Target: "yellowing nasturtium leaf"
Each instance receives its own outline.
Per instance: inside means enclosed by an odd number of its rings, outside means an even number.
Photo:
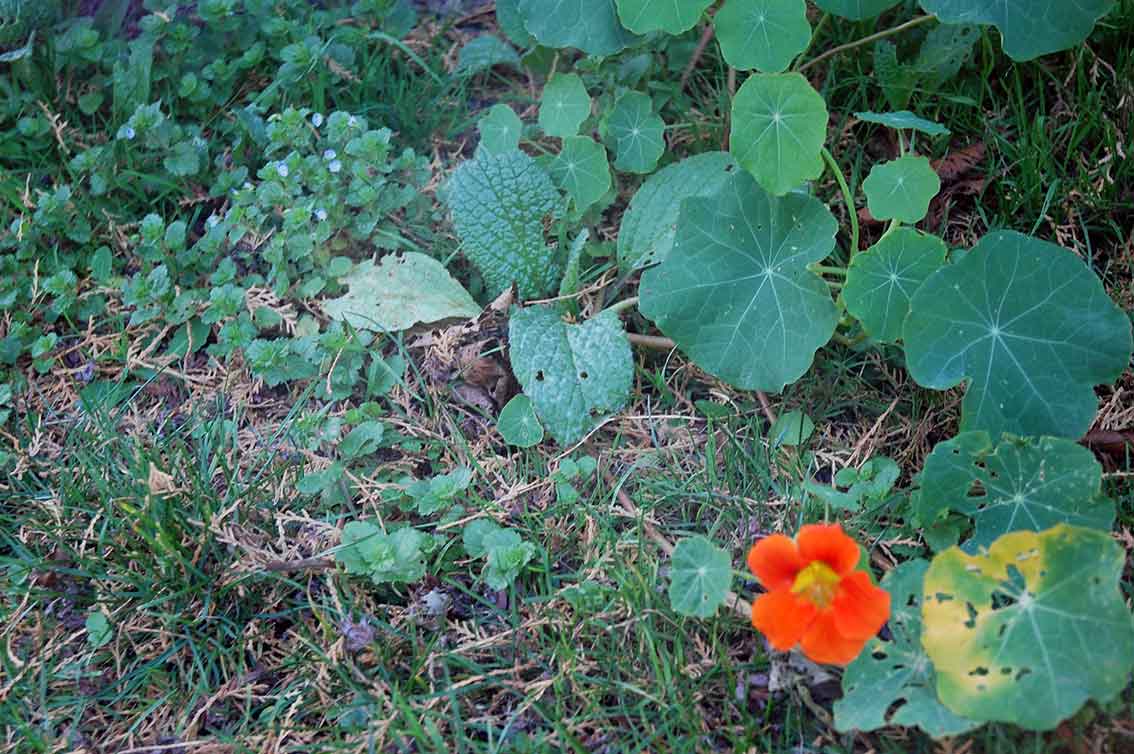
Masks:
[[[942,239],[907,228],[899,228],[886,235],[870,249],[855,255],[848,269],[843,295],[848,311],[861,322],[865,331],[880,342],[893,343],[900,339],[911,296],[930,275],[944,265],[947,249]]]
[[[679,614],[704,618],[712,617],[726,598],[732,579],[731,559],[728,553],[703,536],[695,536],[678,541],[671,558],[671,582],[669,588],[669,596],[672,609]]]
[[[906,110],[893,112],[877,113],[868,111],[855,113],[855,117],[861,121],[883,125],[893,129],[903,129],[919,131],[931,136],[949,135],[951,131],[939,123],[922,118]]]
[[[1113,8],[1114,0],[1029,0],[1025,2],[1002,0],[920,0],[921,6],[928,12],[936,16],[945,24],[980,24],[996,26],[1002,35],[1004,51],[1016,61],[1029,60],[1045,54],[1071,48],[1083,42],[1091,32],[1096,22]]]
[[[583,121],[591,114],[591,100],[580,77],[575,74],[554,74],[544,87],[538,117],[539,126],[549,135],[564,138],[576,135]]]
[[[690,29],[695,25],[708,6],[712,4],[712,0],[616,0],[618,13],[622,23],[627,29],[638,34],[644,34],[655,31],[661,31],[671,34],[680,34]]]
[[[737,387],[777,392],[808,370],[816,350],[830,339],[839,316],[826,283],[806,267],[827,257],[833,249],[837,223],[827,208],[818,200],[797,193],[775,198],[762,189],[749,174],[737,170],[715,196],[688,198],[682,205],[672,250],[662,263],[645,271],[640,284],[640,309],[700,367]]]
[[[579,210],[585,209],[603,197],[611,186],[611,178],[606,149],[588,136],[573,136],[564,139],[560,153],[551,164],[550,171],[553,180],[571,196]]]
[[[575,47],[591,55],[612,55],[638,39],[623,27],[617,17],[614,0],[520,0],[519,12],[527,31],[546,47],[555,48]]]
[[[933,273],[913,295],[903,332],[908,368],[915,381],[926,387],[944,390],[969,380],[962,408],[961,430],[986,430],[995,437],[1002,433],[1080,437],[1090,426],[1098,403],[1092,386],[1117,380],[1129,362],[1132,345],[1130,320],[1107,295],[1100,281],[1077,256],[1055,245],[1014,232],[991,232],[960,260]]]
[[[452,318],[467,319],[479,315],[480,309],[468,293],[448,272],[440,262],[422,253],[407,252],[385,255],[376,264],[370,260],[361,262],[342,279],[350,288],[342,297],[323,302],[323,310],[329,318],[346,322],[357,329],[379,332],[393,332],[407,329],[418,323],[431,323]]]
[[[804,51],[810,43],[812,31],[806,15],[806,0],[727,0],[714,18],[716,33],[725,60],[733,67],[743,70],[756,69],[769,73],[780,72],[787,68],[795,57]]]
[[[925,217],[932,199],[940,190],[940,179],[925,156],[905,155],[893,161],[875,165],[862,185],[868,201],[868,209],[874,218],[880,220],[895,219],[906,224],[914,224]]]
[[[933,666],[921,644],[921,607],[923,580],[930,563],[923,560],[911,560],[900,565],[886,574],[880,585],[891,594],[892,613],[888,623],[890,640],[873,639],[855,661],[848,666],[842,678],[843,698],[834,703],[835,726],[840,732],[870,731],[891,725],[918,727],[934,738],[958,735],[982,724],[956,715],[938,701]]]
[[[664,132],[664,121],[653,112],[651,100],[647,95],[636,91],[628,91],[619,98],[603,122],[604,139],[613,144],[616,157],[614,165],[618,171],[636,173],[647,173],[653,170],[665,149]]]
[[[730,138],[730,151],[741,165],[752,174],[764,189],[775,195],[784,195],[805,181],[817,178],[823,170],[821,152],[826,135],[828,114],[825,102],[800,73],[755,74],[748,77],[733,99]]]
[[[1010,722],[1031,730],[1048,730],[1076,712],[1088,699],[1109,700],[1127,685],[1134,660],[1134,626],[1119,586],[1125,553],[1108,533],[1061,524],[1043,532],[1012,532],[993,542],[986,554],[968,555],[955,546],[935,557],[926,573],[923,594],[923,644],[936,669],[938,698],[955,713],[976,720]]]
[[[454,172],[446,188],[445,195],[464,254],[483,274],[492,295],[497,295],[515,282],[521,297],[532,298],[552,292],[557,284],[562,269],[553,250],[546,245],[542,219],[560,204],[560,197],[547,173],[529,156],[518,150],[497,154],[482,154],[461,164]]]
[[[819,8],[834,15],[851,20],[862,20],[876,17],[886,10],[898,4],[899,0],[814,0]]]
[[[1014,530],[1042,531],[1060,523],[1104,530],[1110,530],[1115,514],[1114,503],[1102,494],[1102,469],[1091,451],[1069,440],[1048,437],[1038,438],[1004,437],[995,445],[986,432],[966,432],[935,446],[919,477],[919,488],[913,497],[914,508],[923,524],[931,524],[948,510],[974,518],[976,529],[966,548],[985,547],[1001,535]]]
[[[478,152],[482,150],[488,154],[493,155],[518,149],[522,128],[522,122],[510,106],[503,104],[497,104],[492,107],[487,114],[478,121],[477,127],[481,137]]]
[[[561,445],[567,445],[580,439],[600,420],[622,408],[628,399],[633,376],[633,359],[628,339],[616,313],[606,312],[579,324],[566,324],[554,306],[532,306],[512,311],[509,328],[510,357],[513,370],[526,395],[530,397],[541,420],[548,431]]]

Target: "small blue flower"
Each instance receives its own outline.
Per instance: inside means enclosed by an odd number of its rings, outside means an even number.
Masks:
[[[311,116],[311,120],[312,124],[315,128],[319,128],[324,122],[324,116],[320,113],[316,112]]]
[[[348,120],[348,125],[353,128],[358,126],[358,121],[355,116],[351,115]]]
[[[333,160],[328,166],[329,171],[332,173],[339,173],[342,167],[342,163],[338,160]]]
[[[136,136],[136,132],[134,128],[128,125],[124,125],[118,132],[118,138],[128,140],[133,140]]]
[[[277,171],[280,177],[286,178],[289,174],[289,170],[286,164],[281,162],[277,164]]]
[[[318,208],[315,212],[316,218],[321,222],[327,220],[328,214],[326,210],[322,208]]]
[[[329,161],[334,160],[337,156],[336,150],[327,148],[324,152],[323,155],[324,160]]]
[[[205,221],[206,228],[211,229],[220,223],[220,218],[214,214],[211,214]]]

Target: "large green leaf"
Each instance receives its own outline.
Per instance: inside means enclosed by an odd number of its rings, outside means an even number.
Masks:
[[[1002,34],[1004,51],[1015,60],[1029,60],[1042,55],[1074,47],[1086,39],[1098,20],[1110,12],[1114,5],[1113,0],[920,0],[921,7],[947,24],[975,24],[994,25]]]
[[[671,581],[668,592],[672,609],[683,615],[705,618],[712,617],[726,598],[732,579],[731,559],[728,553],[703,536],[695,536],[678,541],[671,558]]]
[[[963,404],[961,430],[985,429],[995,436],[1003,432],[1025,435],[1080,436],[1090,427],[1098,403],[1092,386],[1116,380],[1129,362],[1132,345],[1130,320],[1107,296],[1099,279],[1077,256],[1059,247],[1015,232],[1002,231],[989,234],[958,262],[938,270],[914,293],[903,332],[909,372],[920,385],[944,390],[969,380]]]
[[[446,188],[445,197],[466,255],[483,274],[492,295],[496,295],[515,282],[522,297],[529,298],[547,294],[556,288],[562,269],[554,252],[544,241],[543,218],[559,204],[560,198],[549,176],[532,158],[517,149],[499,154],[482,154],[459,165]]]
[[[898,4],[899,0],[814,0],[815,4],[821,9],[834,15],[853,20],[862,20],[876,17],[886,10]]]
[[[681,204],[685,199],[695,196],[709,196],[719,191],[737,165],[730,154],[722,152],[708,152],[692,156],[664,168],[649,177],[634,195],[619,227],[617,251],[619,265],[624,272],[663,260],[672,246]]]
[[[548,135],[564,138],[576,135],[583,121],[591,114],[591,100],[581,78],[575,74],[554,74],[545,86],[542,94],[538,117],[539,124]]]
[[[826,136],[828,116],[825,102],[800,73],[751,75],[738,90],[732,105],[732,122],[730,134],[730,150],[740,164],[753,175],[766,190],[777,195],[786,194],[804,181],[817,178],[823,170],[821,152]]]
[[[767,193],[746,173],[737,171],[714,196],[689,198],[682,204],[674,245],[663,263],[644,272],[640,285],[641,309],[703,369],[738,387],[777,392],[807,371],[816,350],[831,337],[839,315],[824,281],[806,267],[825,258],[833,249],[837,223],[827,208],[814,198],[798,194],[775,198]]]
[[[620,25],[613,0],[520,0],[519,12],[527,31],[544,46],[556,48],[574,47],[592,55],[612,55],[635,41],[636,37]]]
[[[628,339],[616,314],[608,311],[580,324],[566,324],[554,306],[533,306],[512,311],[509,329],[510,357],[513,370],[524,391],[531,399],[542,422],[552,436],[562,445],[568,445],[580,439],[600,420],[622,408],[628,400],[633,376],[633,360]]]
[[[323,309],[329,318],[347,322],[354,328],[382,332],[393,332],[407,329],[418,323],[431,323],[452,318],[467,319],[479,315],[480,308],[466,291],[448,272],[440,262],[422,253],[407,252],[385,255],[376,265],[371,259],[361,262],[341,280],[350,287],[342,297],[324,302]]]
[[[1061,524],[1043,532],[1015,532],[999,538],[985,554],[970,556],[955,546],[935,557],[925,577],[923,597],[923,644],[935,667],[939,699],[955,713],[977,720],[1010,722],[1032,730],[1049,730],[1077,711],[1089,699],[1108,700],[1126,687],[1134,660],[1134,628],[1119,583],[1125,559],[1124,551],[1108,533]]]
[[[986,432],[967,432],[937,445],[927,460],[919,478],[919,488],[913,498],[914,508],[923,524],[930,524],[948,510],[974,518],[976,529],[969,545],[984,547],[1003,534],[1016,530],[1042,531],[1061,522],[1109,531],[1115,516],[1114,503],[1102,494],[1102,469],[1091,451],[1069,440],[1054,438],[1019,438],[1007,436],[995,445]]]
[[[839,731],[870,731],[891,725],[918,727],[935,738],[957,735],[977,727],[980,723],[956,715],[938,701],[933,666],[921,644],[922,623],[921,618],[922,585],[929,563],[923,560],[912,560],[901,564],[886,575],[881,584],[891,595],[892,613],[888,623],[890,637],[888,641],[873,639],[858,658],[847,667],[842,680],[844,697],[834,703],[835,725]]]
[[[653,112],[652,103],[648,95],[635,91],[628,91],[620,97],[603,121],[604,138],[613,143],[616,157],[615,168],[622,172],[645,173],[652,171],[665,148],[663,119]]]
[[[551,175],[554,181],[572,197],[578,209],[583,210],[603,197],[611,186],[611,176],[605,148],[588,136],[573,136],[563,140],[562,148],[559,154],[551,164]]]
[[[722,53],[729,65],[741,70],[756,69],[766,72],[779,72],[787,68],[795,57],[804,51],[811,42],[812,29],[807,19],[805,0],[728,0],[714,17],[714,25]]]
[[[712,4],[712,0],[615,0],[622,24],[629,30],[638,34],[661,31],[671,34],[680,34],[692,28],[700,18],[708,6]]]
[[[880,220],[895,219],[903,223],[912,224],[919,222],[927,214],[930,202],[940,189],[940,179],[925,156],[905,155],[895,160],[875,165],[863,183],[863,189],[868,201],[868,209],[874,218]]]
[[[884,237],[870,249],[855,255],[848,269],[843,295],[848,311],[862,323],[864,330],[878,341],[892,343],[900,339],[911,296],[930,275],[944,265],[947,249],[942,239],[907,228],[898,228]]]

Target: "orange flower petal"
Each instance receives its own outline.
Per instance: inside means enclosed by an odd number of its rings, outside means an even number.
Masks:
[[[777,650],[787,651],[793,648],[801,639],[815,618],[818,610],[808,602],[798,598],[788,590],[780,590],[766,593],[756,598],[752,604],[752,620],[754,627],[766,636],[770,644]]]
[[[865,640],[858,640],[845,637],[838,630],[834,611],[827,610],[820,613],[807,629],[801,641],[801,648],[805,655],[815,662],[823,664],[847,665],[857,657],[865,645]]]
[[[797,537],[799,553],[805,562],[819,560],[827,564],[841,576],[845,576],[854,570],[859,561],[860,556],[858,546],[854,540],[845,534],[839,524],[810,524],[802,526]]]
[[[836,626],[841,635],[851,639],[868,640],[875,636],[889,618],[891,605],[889,592],[871,583],[869,575],[862,571],[856,571],[842,578],[832,605]]]
[[[758,541],[749,551],[747,561],[749,567],[766,589],[770,591],[790,589],[796,576],[804,565],[795,543],[789,538],[781,534],[773,534]]]

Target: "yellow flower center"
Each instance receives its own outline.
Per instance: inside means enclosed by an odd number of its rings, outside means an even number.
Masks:
[[[793,593],[810,602],[820,609],[827,608],[835,598],[840,577],[831,567],[820,561],[814,561],[798,573],[791,589]]]

